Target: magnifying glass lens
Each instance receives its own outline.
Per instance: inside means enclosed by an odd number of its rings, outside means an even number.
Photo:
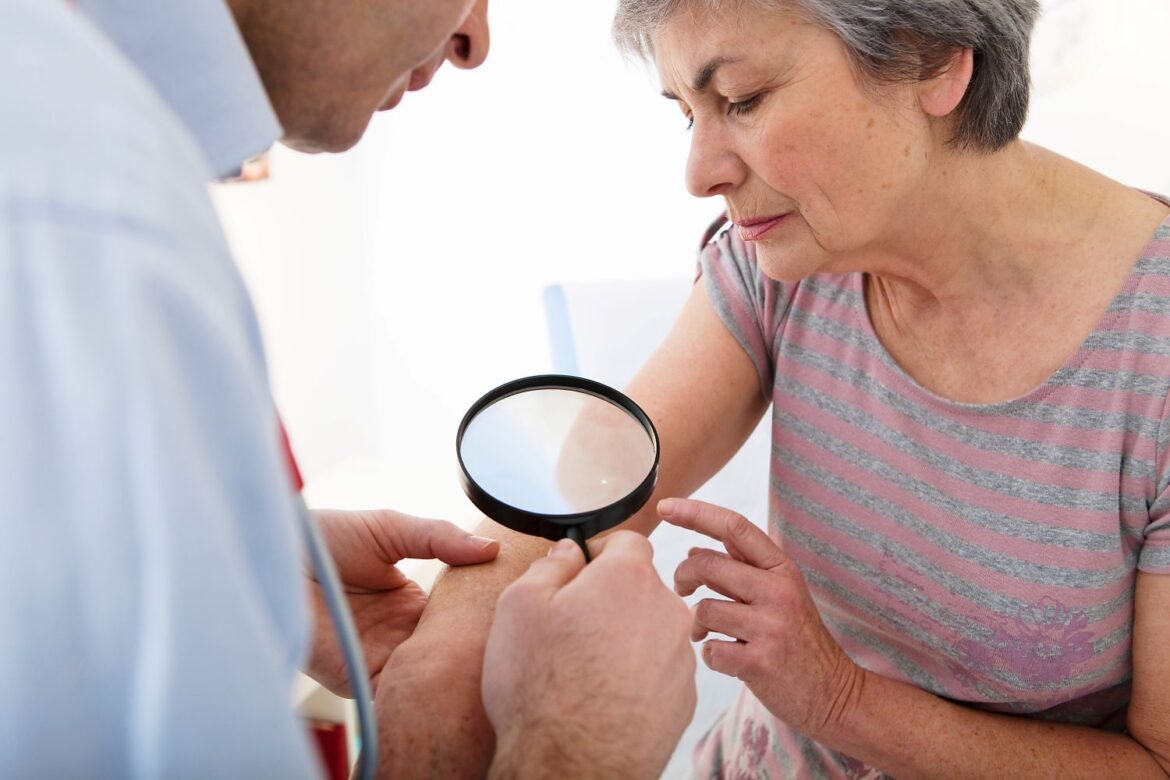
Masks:
[[[468,425],[463,435],[461,452],[468,474],[487,492],[511,506],[542,514],[565,515],[599,509],[628,495],[644,480],[654,463],[655,449],[643,426],[625,410],[597,396],[573,390],[546,388],[510,395],[484,408]]]
[[[611,388],[582,378],[548,375],[517,380],[497,388],[480,399],[463,418],[457,443],[465,491],[481,510],[498,522],[519,531],[555,540],[568,536],[582,544],[590,536],[624,521],[645,503],[653,489],[657,474],[658,439],[648,416],[629,399]]]

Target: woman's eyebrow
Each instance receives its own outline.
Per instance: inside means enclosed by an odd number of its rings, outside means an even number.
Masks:
[[[728,64],[739,62],[742,58],[720,56],[709,59],[697,72],[692,83],[692,89],[696,92],[702,92],[706,90],[719,67]],[[668,99],[679,100],[678,96],[664,89],[661,94]]]

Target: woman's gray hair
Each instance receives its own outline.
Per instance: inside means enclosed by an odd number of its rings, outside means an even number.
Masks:
[[[901,83],[929,78],[947,69],[957,49],[971,48],[974,56],[974,71],[966,94],[958,109],[952,144],[969,150],[996,151],[1018,137],[1026,118],[1030,94],[1029,53],[1031,33],[1039,11],[1039,0],[620,0],[612,28],[619,48],[647,59],[653,58],[653,40],[662,26],[682,8],[715,14],[747,2],[763,8],[795,13],[832,32],[843,42],[855,68],[872,83]]]

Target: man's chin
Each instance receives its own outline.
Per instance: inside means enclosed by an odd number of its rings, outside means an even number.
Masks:
[[[296,151],[309,154],[328,153],[338,153],[346,151],[358,143],[364,134],[371,118],[367,116],[359,126],[357,122],[326,121],[309,128],[299,130],[287,128],[281,142],[286,146]]]

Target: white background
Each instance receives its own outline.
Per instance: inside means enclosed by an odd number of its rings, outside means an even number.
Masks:
[[[549,283],[690,275],[698,238],[720,205],[689,198],[681,181],[688,140],[678,109],[661,98],[651,69],[622,59],[608,40],[613,3],[493,0],[491,56],[477,72],[443,69],[427,91],[410,94],[396,110],[376,117],[363,143],[343,156],[307,157],[276,148],[269,182],[215,186],[214,195],[234,250],[254,296],[264,331],[275,392],[316,505],[383,506],[470,523],[476,515],[456,486],[453,440],[462,411],[483,392],[506,379],[547,370],[549,360],[540,290]],[[1026,136],[1134,185],[1170,193],[1170,70],[1164,36],[1170,29],[1170,0],[1050,0],[1035,40],[1035,98]]]

